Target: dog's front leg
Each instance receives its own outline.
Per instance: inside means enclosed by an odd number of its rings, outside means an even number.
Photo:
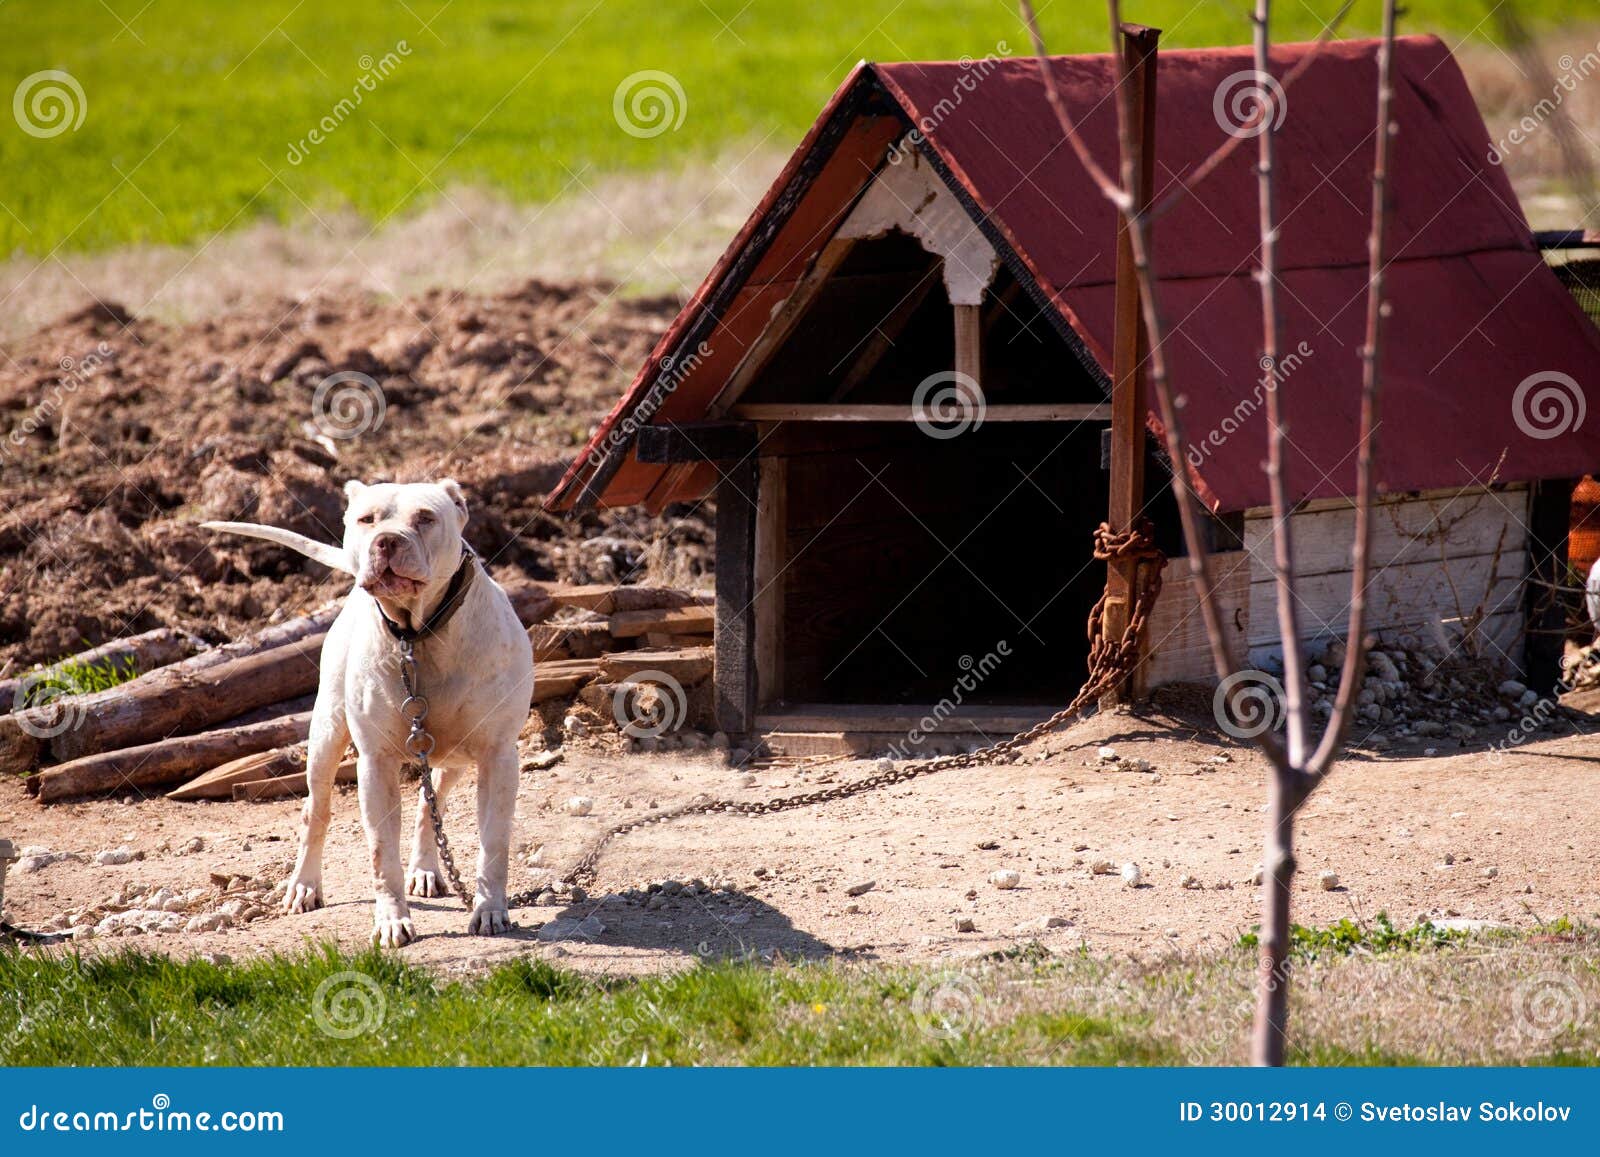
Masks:
[[[294,871],[286,887],[283,904],[287,913],[305,913],[323,906],[322,875],[323,848],[331,815],[332,789],[337,769],[349,742],[349,734],[341,711],[336,708],[325,709],[320,702],[311,724],[307,750],[306,769],[308,793],[301,815],[299,850]]]
[[[518,787],[519,763],[514,742],[495,748],[480,761],[478,769],[477,807],[480,838],[475,905],[469,924],[469,935],[492,935],[506,931],[510,921],[506,900],[510,836]]]
[[[375,897],[373,944],[377,946],[399,948],[415,939],[415,932],[405,895],[405,884],[400,855],[401,811],[399,778],[392,753],[381,759],[363,750],[358,757],[358,791],[362,816],[372,860]]]

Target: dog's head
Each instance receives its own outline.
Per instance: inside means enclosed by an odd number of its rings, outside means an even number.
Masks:
[[[447,479],[436,483],[382,484],[369,485],[353,480],[344,487],[347,499],[344,527],[344,545],[354,568],[357,585],[373,596],[410,610],[444,588],[461,563],[462,533],[468,517],[465,499],[457,482]]]

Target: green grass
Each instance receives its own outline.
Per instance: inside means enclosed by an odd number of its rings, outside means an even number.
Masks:
[[[952,982],[940,971],[822,965],[770,968],[747,964],[720,964],[640,981],[594,981],[531,959],[504,964],[473,980],[447,980],[376,950],[351,957],[327,949],[317,954],[225,965],[129,953],[97,959],[0,951],[0,1063],[11,1065],[382,1065],[871,1064],[907,1065],[1180,1063],[1180,1056],[1135,1023],[1078,1014],[1069,1008],[1024,1013],[993,1023],[969,1023],[989,998],[978,982]]]
[[[144,8],[138,0],[11,0],[0,11],[0,95],[15,93],[22,79],[42,70],[66,70],[81,86],[87,106],[81,127],[44,140],[24,133],[11,115],[0,118],[0,253],[98,249],[132,242],[185,243],[261,218],[289,219],[329,208],[352,207],[375,222],[462,185],[480,185],[536,202],[583,190],[600,172],[691,166],[731,147],[790,148],[857,59],[947,58],[1023,51],[1026,41],[1009,0],[810,0],[539,0],[422,0],[418,3],[164,0]],[[613,120],[613,95],[623,78],[646,68],[672,73],[688,99],[681,128],[647,140],[629,136]],[[1149,0],[1128,7],[1127,17],[1165,27],[1177,46],[1242,42],[1249,34],[1242,4]],[[1099,6],[1058,0],[1043,5],[1043,27],[1056,51],[1102,51],[1105,39]],[[1483,6],[1458,0],[1418,0],[1409,6],[1409,30],[1486,35]],[[402,40],[409,51],[348,116],[333,111],[367,71],[360,59],[398,52]],[[1279,38],[1307,38],[1338,5],[1333,0],[1284,6]],[[290,147],[330,114],[340,123],[299,165],[288,162]],[[1586,12],[1580,0],[1550,0],[1539,15],[1554,22]],[[1359,0],[1349,31],[1372,31],[1377,0]]]
[[[140,674],[137,664],[132,657],[102,659],[98,662],[79,662],[64,660],[24,676],[24,707],[47,703],[66,695],[87,694],[112,688],[135,678]]]
[[[1405,928],[1396,928],[1386,912],[1381,911],[1369,922],[1357,922],[1346,917],[1323,929],[1295,924],[1290,927],[1291,953],[1304,960],[1314,960],[1323,954],[1344,955],[1364,951],[1376,954],[1439,948],[1468,939],[1468,933],[1440,928],[1425,919]],[[1240,937],[1238,946],[1255,950],[1259,945],[1259,927]]]
[[[100,956],[0,948],[0,1065],[1121,1065],[1241,1064],[1252,1002],[1254,954],[1243,950],[1146,962],[1081,952],[1058,957],[1036,947],[940,967],[831,962],[768,965],[746,962],[691,963],[675,975],[623,980],[586,977],[526,956],[467,977],[445,977],[393,953],[343,954],[331,948],[239,962],[180,961],[130,950]],[[1593,935],[1448,939],[1428,951],[1326,954],[1296,964],[1293,992],[1294,1064],[1594,1064],[1600,1053],[1600,1025],[1590,1016],[1528,1036],[1507,1033],[1533,1008],[1557,1008],[1562,998],[1581,1011],[1600,1002]]]

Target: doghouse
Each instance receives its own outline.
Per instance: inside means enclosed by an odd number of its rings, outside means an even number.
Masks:
[[[1084,681],[1085,619],[1108,580],[1089,550],[1096,525],[1147,515],[1169,557],[1184,553],[1156,416],[1131,385],[1115,388],[1116,345],[1134,342],[1126,293],[1118,307],[1118,220],[1062,139],[1033,59],[858,65],[549,500],[554,509],[643,504],[654,510],[714,494],[717,519],[717,694],[722,727],[796,742],[809,733],[868,743],[900,738],[931,714],[938,731],[999,736],[1066,703]],[[1549,662],[1549,643],[1525,644],[1530,568],[1562,560],[1572,480],[1600,466],[1600,422],[1586,421],[1583,389],[1600,363],[1600,336],[1545,264],[1456,63],[1435,37],[1397,42],[1388,280],[1392,306],[1378,441],[1380,491],[1369,622],[1376,633],[1477,631],[1514,666]],[[1155,230],[1171,379],[1184,404],[1188,474],[1207,508],[1230,644],[1256,664],[1279,652],[1270,564],[1264,391],[1283,391],[1302,622],[1309,636],[1343,629],[1349,577],[1378,44],[1329,43],[1290,89],[1278,137],[1284,349],[1275,365],[1262,366],[1254,142],[1238,149]],[[1233,131],[1229,91],[1254,67],[1247,49],[1163,52],[1141,77],[1143,153],[1159,199]],[[1184,567],[1172,565],[1143,641],[1142,685],[1214,677]],[[1111,57],[1053,57],[1049,66],[1093,153],[1114,169],[1117,153]],[[1273,73],[1280,78],[1312,49],[1290,44],[1274,51]]]

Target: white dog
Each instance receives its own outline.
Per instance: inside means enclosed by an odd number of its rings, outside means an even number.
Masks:
[[[371,853],[376,897],[374,944],[397,948],[416,938],[406,895],[442,896],[446,887],[424,799],[421,795],[409,869],[401,872],[401,766],[410,762],[397,636],[418,631],[414,644],[421,695],[427,700],[426,728],[436,742],[431,757],[440,804],[463,770],[476,766],[480,844],[470,934],[496,934],[509,927],[506,897],[509,844],[519,772],[516,739],[527,718],[533,687],[532,646],[506,594],[488,575],[461,537],[468,515],[461,489],[452,479],[436,483],[368,485],[348,482],[343,550],[277,528],[238,523],[205,523],[207,527],[271,540],[354,576],[357,584],[331,627],[324,647],[307,755],[308,796],[302,814],[298,860],[284,899],[286,912],[303,913],[323,906],[322,859],[336,769],[352,739],[357,750],[359,803]]]

